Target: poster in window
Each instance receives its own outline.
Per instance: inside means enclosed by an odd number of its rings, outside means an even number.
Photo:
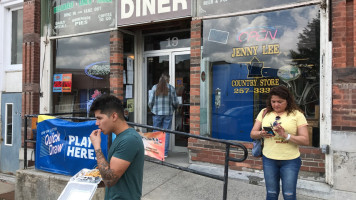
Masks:
[[[63,80],[62,92],[71,92],[72,84],[72,74],[63,74],[62,78]]]
[[[53,92],[62,92],[62,74],[54,74],[53,81],[54,81],[53,86]]]
[[[72,74],[54,74],[54,76],[53,81],[54,79],[53,88],[53,92],[71,92],[72,84]]]

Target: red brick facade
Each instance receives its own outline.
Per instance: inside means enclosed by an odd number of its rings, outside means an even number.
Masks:
[[[39,113],[40,89],[40,31],[41,17],[40,13],[41,8],[40,4],[40,0],[25,0],[23,8],[23,42],[22,46],[23,51],[23,55],[22,86],[22,118],[26,115]],[[33,134],[31,134],[31,128],[27,126],[28,137],[25,139],[33,139]],[[22,132],[22,146],[24,141],[23,130]],[[33,147],[32,143],[27,146],[29,147]],[[31,125],[30,120],[27,124]]]
[[[332,92],[333,96],[332,117],[332,129],[338,131],[356,131],[356,78],[355,80],[356,69],[355,65],[356,59],[355,55],[356,49],[355,41],[356,41],[356,1],[336,0],[332,2],[332,47],[333,45],[332,54],[333,58],[332,62],[333,84]]]
[[[124,68],[123,63],[124,62],[123,57],[123,33],[120,33],[122,32],[115,30],[117,31],[111,31],[110,34],[110,93],[115,96],[119,98],[121,100],[123,100],[124,95],[123,88],[123,72]]]
[[[40,26],[41,22],[40,15],[40,0],[25,0],[23,10],[23,70],[22,75],[23,79],[22,102],[22,116],[29,114],[38,114],[39,112],[40,83]]]
[[[190,133],[197,135],[201,134],[200,133],[200,71],[201,49],[201,40],[202,20],[195,20],[191,22],[191,55],[190,78]]]

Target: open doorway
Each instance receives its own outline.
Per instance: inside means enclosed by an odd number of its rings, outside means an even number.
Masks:
[[[146,52],[144,57],[147,71],[147,82],[143,84],[147,84],[147,91],[151,89],[155,84],[157,84],[162,73],[168,72],[170,76],[170,84],[175,87],[179,102],[179,105],[174,114],[172,125],[172,130],[185,132],[189,132],[189,120],[190,98],[189,94],[190,88],[190,51],[178,51],[170,50],[166,51],[157,53],[153,52]],[[174,152],[187,152],[187,137],[172,134],[170,138],[170,150]],[[148,125],[153,125],[152,116],[153,115],[147,106],[147,100],[143,101],[147,110],[146,120]]]

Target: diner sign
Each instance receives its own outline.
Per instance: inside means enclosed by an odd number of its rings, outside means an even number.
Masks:
[[[72,176],[82,169],[85,168],[91,169],[96,167],[97,163],[94,148],[89,137],[92,131],[98,128],[95,124],[95,120],[83,122],[72,122],[60,119],[56,119],[55,117],[43,115],[39,115],[38,118],[36,144],[36,156],[35,165],[36,169],[50,172]],[[107,157],[107,136],[101,133],[101,147],[105,157]]]
[[[76,34],[86,32],[102,30],[110,28],[114,28],[116,25],[116,14],[115,10],[116,4],[116,0],[52,0],[52,9],[54,16],[54,24],[52,34],[56,36],[60,36],[72,34]]]
[[[140,24],[155,21],[160,21],[170,19],[175,19],[185,17],[191,17],[191,0],[118,0],[118,23],[117,21],[118,26],[134,24]]]

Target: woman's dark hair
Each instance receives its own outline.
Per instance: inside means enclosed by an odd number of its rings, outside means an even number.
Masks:
[[[95,111],[100,110],[100,112],[108,116],[112,114],[114,112],[118,113],[118,115],[121,120],[125,120],[124,115],[124,109],[121,100],[114,96],[113,95],[103,94],[95,99],[92,104],[90,108],[90,113],[94,113]]]
[[[287,87],[283,85],[278,85],[280,86],[272,87],[266,102],[267,108],[267,113],[274,111],[273,110],[271,103],[271,99],[273,95],[280,97],[281,99],[285,99],[287,101],[287,105],[286,110],[288,115],[296,110],[298,110],[303,113],[303,112],[298,106],[295,102],[293,94],[289,91]]]
[[[167,96],[168,94],[168,90],[169,90],[167,85],[169,80],[169,74],[167,73],[163,73],[160,78],[158,83],[157,86],[156,90],[155,95],[159,96],[160,95]]]

